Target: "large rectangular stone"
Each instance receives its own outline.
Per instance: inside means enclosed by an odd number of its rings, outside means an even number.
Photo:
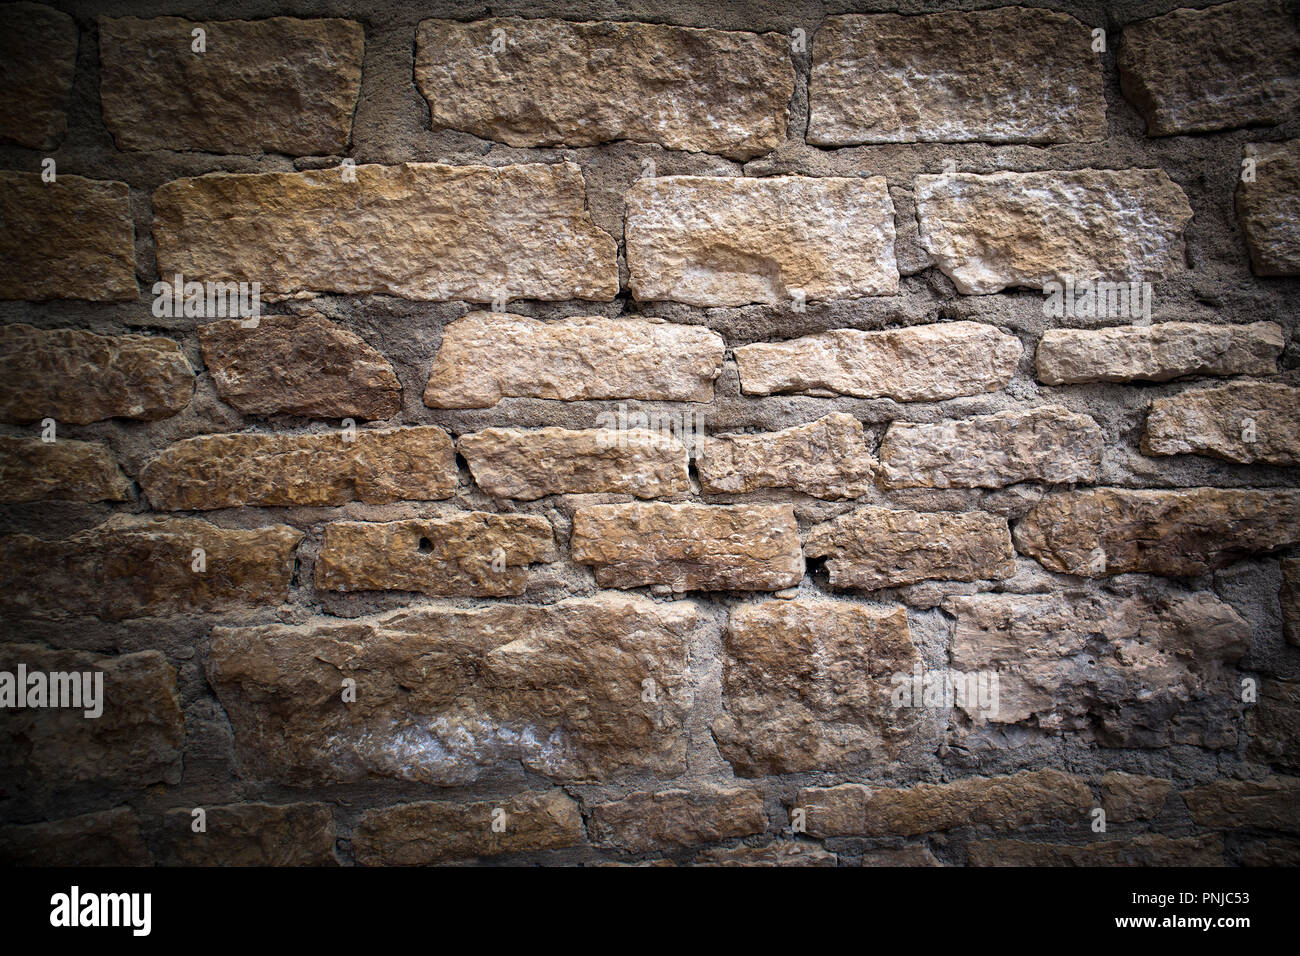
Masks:
[[[592,429],[572,430],[552,427],[533,430],[494,427],[459,437],[455,450],[465,458],[476,483],[491,496],[529,500],[555,494],[586,493],[627,493],[642,499],[690,493],[687,449],[677,438],[646,429]]]
[[[627,588],[658,584],[678,592],[690,590],[777,590],[796,585],[803,579],[804,563],[794,514],[790,506],[717,506],[697,504],[635,503],[598,505],[579,509],[574,515],[570,554],[575,562],[592,565],[599,586]]]
[[[1245,236],[1255,274],[1265,276],[1300,276],[1300,138],[1282,143],[1253,144],[1246,149],[1246,155],[1253,163],[1253,177],[1239,176],[1235,199],[1236,211]]]
[[[1161,169],[1084,170],[1031,172],[961,173],[916,176],[914,190],[922,244],[962,294],[988,294],[1013,286],[1042,289],[1047,283],[1099,279],[1127,282],[1158,279],[1183,271],[1183,230],[1193,213],[1184,191]]]
[[[421,21],[416,34],[415,82],[429,104],[433,129],[451,128],[517,147],[552,146],[585,147],[616,140],[656,143],[667,148],[720,154],[742,161],[768,152],[784,143],[794,79],[787,37],[779,33],[755,33],[629,22],[572,22],[556,19],[491,18],[464,22],[437,19]]]
[[[1204,488],[1149,490],[1106,488],[1048,494],[1012,529],[1016,548],[1054,571],[1092,577],[1138,572],[1192,577],[1225,566],[1245,556],[1300,543],[1300,491]]]
[[[1162,322],[1147,326],[1120,326],[1101,329],[1050,329],[1043,333],[1036,354],[1038,380],[1047,385],[1166,380],[1193,375],[1274,375],[1278,359],[1287,341],[1281,326],[1271,322],[1258,322],[1245,325],[1222,325],[1202,323]]]
[[[500,603],[478,609],[428,605],[355,620],[321,618],[303,624],[214,629],[207,675],[231,721],[242,776],[291,784],[356,782],[379,776],[447,786],[470,783],[486,772],[523,768],[553,779],[605,783],[623,774],[648,772],[673,777],[685,772],[688,645],[699,622],[698,610],[686,602],[658,603],[635,596],[606,593],[541,606]],[[355,682],[354,700],[342,699],[347,678]]]
[[[332,807],[325,803],[298,803],[278,805],[263,803],[240,803],[220,806],[203,806],[204,831],[194,832],[193,808],[180,808],[168,811],[164,818],[167,835],[166,864],[180,866],[284,866],[309,867],[334,866],[339,863],[334,854],[335,834]]]
[[[1300,38],[1292,16],[1280,0],[1239,0],[1202,9],[1179,8],[1163,15],[1124,26],[1117,59],[1122,90],[1146,120],[1148,136],[1207,132],[1261,124],[1278,124],[1290,118],[1300,101]]]
[[[837,601],[800,599],[744,604],[732,609],[724,642],[723,675],[723,709],[711,727],[720,752],[740,776],[838,770],[891,762],[916,733],[919,711],[892,707],[893,674],[909,673],[919,659],[911,639],[905,611]]]
[[[100,97],[104,121],[120,150],[193,150],[233,154],[285,153],[292,156],[342,154],[346,150],[361,83],[364,31],[361,23],[340,19],[298,19],[282,17],[254,20],[195,21],[173,17],[146,18],[101,16],[98,20],[100,65]],[[204,31],[204,50],[194,51],[194,30]]]
[[[1046,732],[1080,734],[1108,747],[1162,747],[1180,743],[1213,748],[1236,746],[1239,689],[1236,665],[1249,647],[1250,627],[1233,608],[1207,592],[1188,594],[1146,593],[1129,597],[1071,592],[1032,595],[992,594],[948,597],[941,608],[955,619],[951,650],[952,667],[960,672],[996,675],[998,689],[997,708],[988,710],[957,702],[974,723],[1019,724]]]
[[[925,580],[975,581],[1010,577],[1015,571],[1014,552],[1006,519],[982,512],[951,513],[914,511],[868,506],[813,527],[803,546],[808,558],[825,558],[830,586],[869,590],[913,584]]]
[[[807,833],[815,837],[846,836],[909,836],[970,826],[987,826],[995,830],[1013,830],[1030,824],[1054,822],[1076,822],[1083,827],[1093,800],[1091,790],[1082,778],[1055,770],[1046,769],[992,777],[968,777],[941,784],[922,783],[906,789],[874,789],[853,783],[825,789],[809,788],[799,790],[795,807],[805,809]]]
[[[593,842],[599,846],[629,853],[640,853],[663,848],[677,848],[763,832],[767,822],[761,795],[754,790],[709,788],[691,791],[678,789],[658,792],[636,792],[618,800],[597,804],[591,808],[590,825]]]
[[[897,294],[899,276],[894,250],[894,210],[884,177],[761,177],[669,176],[636,180],[626,196],[625,238],[630,292],[639,301],[670,300],[697,306],[738,306],[752,303],[779,304],[802,294],[803,300],[830,300]]]
[[[99,335],[75,329],[40,330],[24,324],[0,325],[0,420],[24,425],[50,417],[61,423],[84,424],[116,417],[153,421],[171,416],[188,406],[194,389],[194,374],[177,341],[160,336],[132,335]]]
[[[404,428],[301,434],[242,433],[200,436],[171,444],[146,464],[138,477],[143,491],[156,510],[203,510],[243,506],[339,506],[355,500],[371,504],[448,498],[455,492],[458,476],[453,443],[445,431],[433,425]]]
[[[487,408],[511,396],[570,401],[604,399],[632,399],[656,401],[709,402],[714,398],[713,382],[721,372],[726,343],[720,335],[705,328],[631,318],[576,317],[545,321],[504,313],[474,312],[447,325],[422,400],[432,408]]]
[[[315,568],[315,587],[328,591],[398,590],[448,596],[502,596],[523,594],[527,586],[530,563],[557,561],[552,525],[544,516],[485,513],[476,511],[437,517],[386,522],[335,522],[325,526]]]
[[[46,822],[7,827],[0,831],[0,863],[10,866],[52,867],[151,866],[154,861],[141,835],[138,816],[128,806]]]
[[[1202,454],[1232,462],[1248,464],[1300,465],[1300,388],[1279,384],[1249,382],[1229,384],[1212,388],[1192,389],[1152,401],[1142,441],[1142,451],[1149,455]]]
[[[58,175],[56,182],[44,183],[41,174],[4,170],[0,172],[0,264],[0,299],[21,300],[83,299],[97,301],[136,300],[139,294],[135,275],[134,230],[127,183],[92,180],[76,175]]]
[[[1173,838],[1155,834],[1143,834],[1130,839],[1112,839],[1077,845],[1011,840],[991,840],[972,843],[969,848],[969,865],[979,867],[1002,866],[1104,867],[1135,866],[1172,867],[1178,866],[1207,867],[1223,865],[1223,837],[1216,835],[1207,835]]]
[[[43,4],[16,2],[0,6],[0,137],[32,149],[54,149],[66,131],[66,108],[73,84],[78,38],[77,25],[71,16]]]
[[[832,16],[823,21],[814,40],[807,142],[824,147],[871,143],[951,142],[1046,143],[1102,139],[1107,134],[1101,60],[1093,50],[1090,29],[1071,16],[1052,11],[1010,7],[983,11],[955,11],[917,16],[892,14]]]
[[[389,361],[359,337],[313,312],[304,315],[259,317],[256,327],[249,328],[239,319],[217,321],[198,325],[197,332],[205,365],[220,399],[247,416],[284,414],[307,417],[377,419],[393,418],[401,408],[401,386]]]
[[[702,491],[707,494],[747,493],[764,488],[787,488],[819,498],[832,499],[857,498],[873,489],[876,463],[865,442],[862,423],[848,413],[834,413],[811,423],[777,431],[751,434],[727,433],[711,435],[705,443],[697,464]]]
[[[296,548],[303,533],[282,524],[247,530],[222,528],[199,519],[115,514],[103,523],[61,539],[47,540],[24,534],[0,536],[0,607],[11,616],[58,619],[83,615],[115,620],[221,611],[282,603],[287,597]]]
[[[1244,827],[1300,833],[1300,777],[1275,776],[1257,780],[1219,780],[1184,792],[1183,797],[1194,821],[1203,826],[1228,829]]]
[[[0,670],[9,680],[0,680],[0,699],[6,699],[0,718],[6,744],[0,748],[0,774],[7,790],[20,792],[57,791],[80,785],[137,791],[157,783],[180,783],[185,727],[177,691],[175,670],[157,650],[113,656],[75,650],[55,650],[36,644],[0,643]],[[73,674],[78,691],[85,685],[80,675],[92,674],[91,696],[99,682],[99,716],[85,716],[94,709],[83,694],[77,707],[49,707],[55,687],[54,674]],[[32,679],[38,673],[44,676],[45,695],[41,705],[35,702],[36,685]],[[25,706],[17,706],[21,664],[25,669]]]
[[[352,841],[355,856],[359,865],[408,866],[577,846],[585,842],[583,820],[577,804],[562,791],[537,790],[516,794],[505,799],[467,803],[441,802],[420,802],[367,811],[359,819]]]
[[[734,349],[743,393],[760,396],[793,392],[817,395],[843,394],[861,398],[887,397],[899,401],[933,401],[1000,390],[1012,379],[1023,349],[1019,340],[989,325],[966,320],[882,331],[840,329],[780,342],[755,343]]]
[[[384,293],[416,300],[490,302],[500,298],[612,300],[619,290],[614,240],[594,224],[587,210],[584,180],[577,164],[521,164],[498,167],[410,163],[394,166],[369,165],[288,173],[214,174],[164,183],[153,193],[154,233],[160,274],[206,280],[259,282],[263,293],[291,294],[299,292]]]
[[[47,500],[94,501],[124,501],[130,497],[131,485],[107,445],[66,439],[46,442],[41,439],[0,436],[0,502],[23,502]]]
[[[1030,409],[1013,409],[989,415],[929,424],[891,423],[879,448],[882,483],[887,487],[972,487],[995,488],[1026,481],[1057,483],[1093,482],[1098,477],[1105,437],[1091,416],[1073,413],[1061,406],[1042,406]]]

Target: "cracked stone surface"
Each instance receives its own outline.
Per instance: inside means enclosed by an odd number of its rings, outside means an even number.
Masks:
[[[433,128],[455,129],[514,146],[589,146],[621,139],[745,159],[768,152],[785,142],[789,102],[794,91],[794,74],[786,35],[691,28],[636,22],[572,22],[556,19],[489,18],[466,23],[439,19],[421,21],[416,36],[415,79],[431,110]]]
[[[606,593],[541,606],[502,603],[480,608],[429,606],[350,620],[323,618],[299,624],[215,629],[207,673],[231,721],[241,771],[247,778],[284,780],[296,784],[359,781],[377,776],[447,786],[468,784],[487,772],[520,766],[554,780],[588,781],[647,771],[671,777],[685,771],[684,723],[689,702],[687,640],[699,621],[699,611],[687,602],[655,603],[641,597]],[[343,678],[356,680],[356,702],[346,707],[339,702]],[[654,701],[644,700],[645,680],[655,681]]]
[[[444,430],[435,426],[415,426],[410,428],[358,430],[354,433],[270,434],[245,433],[202,436],[171,444],[146,464],[139,477],[141,488],[153,507],[160,510],[205,510],[252,505],[279,507],[341,505],[356,500],[368,503],[442,499],[453,495],[458,479],[453,442]]]
[[[894,250],[894,210],[884,177],[863,178],[778,176],[766,177],[667,176],[638,179],[627,192],[625,232],[630,292],[639,301],[671,300],[697,306],[734,306],[752,303],[779,304],[801,294],[805,301],[843,299],[898,294],[899,276]]]
[[[474,312],[447,325],[424,392],[424,403],[431,408],[488,408],[508,397],[531,397],[556,400],[623,399],[706,402],[713,399],[715,379],[721,374],[725,344],[721,335],[706,329],[630,318],[608,319],[596,316],[581,316],[546,322],[507,313]]]
[[[303,292],[383,293],[420,301],[462,300],[483,303],[503,297],[551,300],[583,299],[609,301],[619,292],[614,239],[594,224],[586,208],[585,184],[579,166],[566,162],[553,165],[523,163],[500,167],[408,163],[392,166],[366,164],[344,169],[246,174],[218,173],[166,182],[153,192],[153,231],[160,274],[210,281],[259,281],[264,293],[291,294]],[[266,208],[276,208],[278,216],[266,217]]]
[[[1124,26],[1117,56],[1122,91],[1145,118],[1149,136],[1210,132],[1246,126],[1276,124],[1290,118],[1300,100],[1300,34],[1283,4],[1277,0],[1239,0],[1202,9],[1178,8],[1164,15]]]
[[[1174,576],[1193,576],[1224,566],[1247,555],[1263,553],[1300,542],[1300,491],[1202,488],[1175,490],[1100,489],[1047,494],[1012,530],[1017,549],[1036,558],[1050,570],[1091,577],[1140,572]]]
[[[918,175],[913,182],[922,244],[962,294],[989,294],[1011,287],[1041,289],[1050,281],[1101,279],[1124,282],[1161,279],[1185,270],[1183,232],[1193,213],[1184,191],[1161,169],[1084,170]]]
[[[365,42],[363,24],[343,19],[274,17],[256,20],[193,21],[171,16],[149,19],[99,17],[100,91],[105,123],[120,150],[196,150],[232,154],[336,155],[346,151],[359,92]],[[192,53],[192,31],[205,31],[206,53]]]
[[[1172,396],[1153,400],[1142,441],[1142,452],[1152,455],[1202,454],[1238,463],[1300,464],[1300,388],[1280,384],[1258,383],[1234,383],[1213,388],[1189,389]]]
[[[1000,9],[920,15],[851,15],[827,17],[813,40],[808,142],[825,147],[870,143],[950,142],[1043,143],[1104,139],[1106,129],[1101,58],[1092,52],[1091,31],[1074,17],[1052,11],[1010,7]]]
[[[775,394],[848,395],[861,398],[888,397],[898,401],[929,401],[990,392],[1003,388],[1011,379],[1023,350],[1020,340],[984,323],[957,321],[885,331],[835,330],[785,341],[756,343],[734,349],[743,394],[764,396]]]

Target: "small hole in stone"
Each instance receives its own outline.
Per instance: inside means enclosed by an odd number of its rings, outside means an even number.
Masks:
[[[419,539],[418,550],[421,553],[428,554],[433,550],[433,546],[431,540],[425,536]]]

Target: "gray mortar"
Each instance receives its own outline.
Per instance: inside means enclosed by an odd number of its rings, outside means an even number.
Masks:
[[[1187,273],[1156,284],[1153,319],[1229,323],[1275,320],[1288,334],[1280,381],[1300,382],[1300,348],[1294,340],[1300,279],[1254,278],[1232,200],[1243,144],[1300,137],[1300,116],[1278,127],[1148,140],[1141,118],[1120,93],[1114,55],[1121,25],[1190,4],[1172,1],[1040,5],[1108,30],[1104,66],[1109,134],[1104,142],[1048,146],[909,144],[823,149],[806,145],[808,54],[792,55],[797,77],[787,143],[748,163],[630,143],[575,149],[517,149],[462,133],[430,131],[428,108],[413,82],[414,37],[420,19],[508,16],[630,20],[753,31],[805,29],[810,41],[825,15],[852,12],[920,13],[1010,5],[997,3],[707,2],[640,0],[635,10],[610,2],[524,3],[374,2],[126,2],[113,4],[44,0],[76,18],[80,39],[67,136],[52,153],[0,144],[0,168],[37,172],[42,158],[53,155],[59,172],[130,184],[141,298],[137,303],[0,302],[0,322],[165,334],[180,341],[199,376],[193,402],[175,417],[152,423],[120,421],[60,427],[59,436],[107,442],[130,475],[171,441],[215,431],[324,431],[339,422],[241,415],[219,401],[201,359],[192,320],[153,318],[148,288],[157,278],[151,230],[151,191],[165,181],[212,172],[266,172],[333,166],[343,158],[118,152],[101,120],[97,15],[218,19],[338,16],[362,22],[367,36],[361,88],[348,155],[359,164],[436,161],[454,164],[574,161],[582,167],[593,219],[618,240],[623,284],[622,197],[648,157],[660,174],[886,176],[896,207],[901,288],[897,297],[809,304],[805,313],[767,306],[700,309],[673,303],[636,303],[625,292],[612,303],[515,301],[508,311],[536,317],[641,315],[709,327],[724,336],[729,350],[714,402],[704,407],[708,431],[780,429],[842,410],[864,421],[873,444],[892,420],[927,422],[1050,403],[1094,416],[1107,438],[1099,484],[1127,487],[1295,487],[1291,469],[1228,464],[1197,456],[1147,458],[1137,446],[1149,401],[1181,391],[1187,384],[1041,386],[1032,375],[1035,344],[1046,327],[1125,324],[1044,319],[1041,294],[1026,290],[963,297],[929,262],[917,243],[911,178],[954,161],[959,172],[1159,167],[1184,189],[1195,214],[1186,231]],[[462,463],[459,491],[449,502],[323,508],[238,508],[197,514],[224,528],[286,523],[306,531],[288,605],[241,615],[191,616],[110,624],[94,621],[11,623],[10,638],[110,653],[159,648],[177,669],[187,731],[184,778],[178,786],[112,793],[83,788],[55,794],[0,795],[0,821],[53,819],[129,803],[138,810],[151,849],[163,850],[162,815],[167,809],[253,800],[322,800],[336,806],[340,860],[351,863],[351,831],[362,810],[411,800],[487,800],[552,782],[521,769],[493,771],[471,787],[440,788],[388,780],[306,790],[241,780],[234,773],[231,728],[204,675],[210,627],[233,621],[300,621],[319,614],[357,616],[426,600],[411,594],[324,594],[309,587],[323,523],[342,518],[381,520],[439,514],[461,508],[541,514],[552,520],[564,561],[535,568],[523,602],[545,603],[597,591],[591,570],[566,561],[571,515],[581,504],[632,499],[616,495],[574,495],[526,503],[494,499],[474,487]],[[1223,777],[1264,775],[1269,769],[1237,751],[1104,749],[1079,739],[1011,731],[1015,749],[910,751],[889,766],[754,779],[736,778],[714,745],[708,727],[720,709],[720,643],[728,609],[769,595],[690,593],[706,620],[692,648],[688,772],[678,780],[635,775],[613,784],[563,787],[584,806],[634,791],[706,784],[756,786],[767,795],[768,835],[790,835],[787,813],[800,787],[856,782],[902,785],[1049,766],[1094,777],[1112,768],[1167,777],[1180,789]],[[983,321],[1018,336],[1026,349],[1014,379],[1005,391],[935,403],[796,396],[742,397],[731,349],[750,342],[785,339],[833,328],[877,329],[960,319]],[[1174,587],[1211,590],[1251,622],[1254,642],[1241,672],[1264,679],[1300,677],[1300,651],[1280,637],[1278,556],[1270,555],[1180,583],[1133,575],[1097,582],[1052,573],[1021,557],[1015,578],[978,586],[934,583],[865,594],[831,591],[816,561],[798,593],[868,603],[907,601],[913,638],[928,665],[945,662],[951,621],[936,605],[943,595],[981,590],[1039,593],[1067,587],[1095,591]],[[322,295],[309,304],[381,351],[395,367],[404,391],[402,412],[382,425],[439,423],[455,435],[491,425],[589,427],[620,403],[508,399],[491,409],[454,411],[426,409],[420,398],[446,323],[482,306],[420,303],[383,296]],[[1047,489],[1023,485],[994,491],[877,490],[858,503],[831,503],[777,490],[742,497],[748,501],[791,502],[803,531],[867,501],[921,509],[984,509],[1018,520]],[[136,487],[136,500],[122,504],[41,503],[0,508],[0,529],[54,537],[92,526],[114,513],[147,511]],[[1173,794],[1158,820],[1110,825],[1109,836],[1194,832],[1182,800]],[[483,861],[573,863],[620,858],[585,847]],[[928,838],[940,860],[963,863],[967,841],[989,835],[982,827]],[[1089,839],[1087,817],[1072,825],[1030,827],[1018,832],[1075,844]],[[864,849],[902,844],[903,840],[825,840],[843,863],[856,863]],[[628,406],[654,412],[702,407],[631,401]],[[1230,863],[1250,830],[1227,836]],[[468,608],[493,602],[463,599],[428,602]],[[4,434],[31,435],[31,429],[2,427]],[[725,504],[743,496],[696,497]]]

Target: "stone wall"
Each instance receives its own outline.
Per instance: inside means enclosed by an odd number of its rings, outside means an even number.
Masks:
[[[1300,861],[1300,405],[1300,138],[1300,35],[1295,10],[1264,0],[1190,10],[1159,2],[947,10],[952,4],[770,2],[502,3],[354,3],[69,2],[0,7],[0,614],[0,857],[24,862],[193,864],[1274,865]],[[101,674],[102,714],[19,699],[21,674]],[[241,283],[257,283],[257,317],[233,309]]]

